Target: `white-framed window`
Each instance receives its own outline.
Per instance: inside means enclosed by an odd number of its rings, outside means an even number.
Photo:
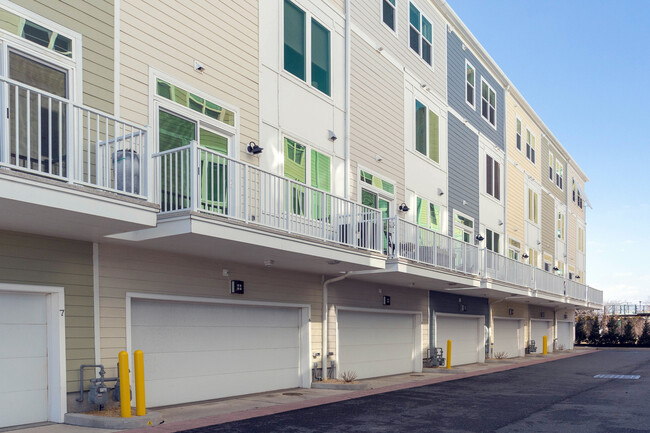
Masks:
[[[522,149],[522,123],[520,119],[516,117],[516,147],[520,152]]]
[[[396,11],[397,7],[396,2],[398,0],[380,0],[381,4],[382,12],[382,20],[384,24],[394,32],[397,32],[397,15]]]
[[[583,199],[582,199],[580,190],[578,188],[577,197],[577,203],[578,205],[582,210],[583,206]]]
[[[409,45],[413,51],[417,53],[428,65],[433,66],[433,43],[432,24],[430,20],[426,18],[414,4],[410,2],[409,7]]]
[[[508,242],[508,257],[514,260],[515,260],[519,261],[521,257],[521,242],[515,239],[509,237]]]
[[[465,97],[466,103],[474,109],[475,109],[475,94],[476,74],[475,69],[472,65],[467,59],[465,62]]]
[[[536,162],[536,138],[534,134],[526,127],[526,156],[534,165]]]
[[[555,168],[555,182],[556,186],[562,190],[563,190],[563,179],[564,169],[562,163],[556,159]]]
[[[300,8],[290,0],[284,0],[283,42],[284,70],[310,85],[326,95],[331,96],[331,31],[312,16]]]
[[[550,151],[549,153],[549,169],[548,173],[549,179],[551,182],[554,182],[554,172],[555,174],[554,167],[554,157],[552,153]]]
[[[578,227],[577,230],[577,250],[583,253],[585,252],[585,231],[582,227]]]
[[[484,78],[481,78],[481,113],[482,117],[496,129],[496,94],[494,90],[487,82]]]
[[[440,163],[440,119],[438,115],[417,99],[415,101],[415,150],[421,154],[428,157],[437,163]]]
[[[485,238],[486,244],[485,244],[487,249],[496,253],[500,253],[501,249],[500,248],[500,234],[490,229],[486,229],[486,234]]]
[[[565,214],[561,212],[558,212],[557,217],[557,238],[563,241],[565,240]]]
[[[486,193],[491,196],[500,201],[500,191],[501,187],[500,183],[501,175],[501,170],[500,163],[490,156],[491,155],[486,154]]]
[[[474,225],[474,219],[455,210],[454,209],[453,216],[453,238],[462,241],[466,243],[473,243]]]
[[[528,217],[529,221],[533,222],[538,225],[538,206],[539,198],[537,192],[533,191],[532,189],[528,189]]]
[[[430,201],[418,196],[416,200],[416,212],[417,224],[428,229],[433,230],[437,232],[441,232],[442,226],[441,227],[442,218],[440,206]]]
[[[572,200],[575,204],[576,200],[576,186],[575,179],[573,178],[571,179],[572,183]]]
[[[538,250],[529,247],[528,250],[528,263],[533,266],[538,267],[539,267],[540,254]]]
[[[565,272],[565,263],[561,261],[557,260],[559,261],[556,261],[556,266],[558,269],[556,272],[556,274],[560,276],[564,276]]]

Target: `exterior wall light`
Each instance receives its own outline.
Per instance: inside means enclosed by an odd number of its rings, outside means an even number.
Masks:
[[[248,144],[247,149],[247,150],[250,154],[255,155],[262,153],[263,149],[264,148],[262,148],[252,141]]]
[[[401,204],[400,204],[398,209],[402,212],[407,212],[411,209],[404,203],[403,203]]]

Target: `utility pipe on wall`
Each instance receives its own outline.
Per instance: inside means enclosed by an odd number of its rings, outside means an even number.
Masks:
[[[321,356],[322,362],[322,371],[321,376],[322,380],[327,379],[328,342],[328,285],[345,279],[352,273],[347,271],[345,274],[323,281],[322,296],[322,352]]]
[[[350,199],[350,74],[351,28],[351,19],[350,0],[346,0],[345,3],[345,86],[344,94],[345,92],[344,141],[344,196],[346,199]]]

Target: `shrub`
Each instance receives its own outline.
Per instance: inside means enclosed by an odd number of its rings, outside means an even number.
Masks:
[[[508,354],[505,352],[497,352],[493,355],[495,359],[499,359],[499,360],[508,358]]]
[[[348,383],[352,382],[356,380],[358,376],[356,372],[350,370],[348,371],[342,372],[341,377],[341,378],[344,382]]]
[[[631,320],[627,320],[624,326],[623,334],[620,339],[621,344],[634,344],[636,341],[636,335],[635,333],[633,324]]]
[[[601,340],[602,343],[612,345],[619,344],[620,337],[619,332],[619,322],[617,318],[612,316],[608,319],[607,326],[607,330],[602,337]]]
[[[601,339],[600,330],[600,325],[598,317],[597,313],[593,318],[591,330],[589,334],[589,342],[596,345],[600,344]]]
[[[637,343],[639,344],[637,345],[649,347],[650,345],[650,322],[646,319],[644,323],[642,331]]]
[[[587,336],[585,326],[585,317],[583,316],[578,316],[575,327],[575,340],[578,344],[586,340]]]

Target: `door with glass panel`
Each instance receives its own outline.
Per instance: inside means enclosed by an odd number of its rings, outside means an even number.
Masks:
[[[453,265],[454,269],[459,270],[463,269],[465,258],[463,252],[465,248],[463,244],[468,244],[471,242],[474,229],[474,221],[470,218],[464,216],[454,212],[454,226],[453,231],[454,245],[453,249],[454,253],[453,258],[454,256]]]
[[[199,163],[196,168],[200,168],[200,176],[194,177],[201,183],[197,191],[201,194],[197,201],[200,209],[220,214],[228,214],[229,179],[228,174],[228,160],[224,157],[228,152],[229,138],[200,124],[196,121],[159,108],[158,118],[159,144],[159,151],[162,152],[185,147],[185,149],[170,154],[161,160],[160,172],[162,189],[161,206],[164,211],[187,209],[191,207],[191,181],[193,175],[190,166],[190,157],[191,149],[187,146],[193,141],[198,141],[199,147]]]
[[[12,165],[46,174],[64,177],[68,177],[67,147],[69,98],[69,72],[65,69],[32,57],[10,48],[7,54],[7,77],[11,80],[7,83],[8,147],[9,161]]]
[[[362,204],[364,205],[381,211],[382,221],[388,224],[387,220],[391,215],[391,201],[384,198],[377,193],[362,188],[361,193]],[[394,248],[393,239],[389,239],[390,234],[387,225],[383,231],[383,250],[384,254],[388,254],[389,244]]]

